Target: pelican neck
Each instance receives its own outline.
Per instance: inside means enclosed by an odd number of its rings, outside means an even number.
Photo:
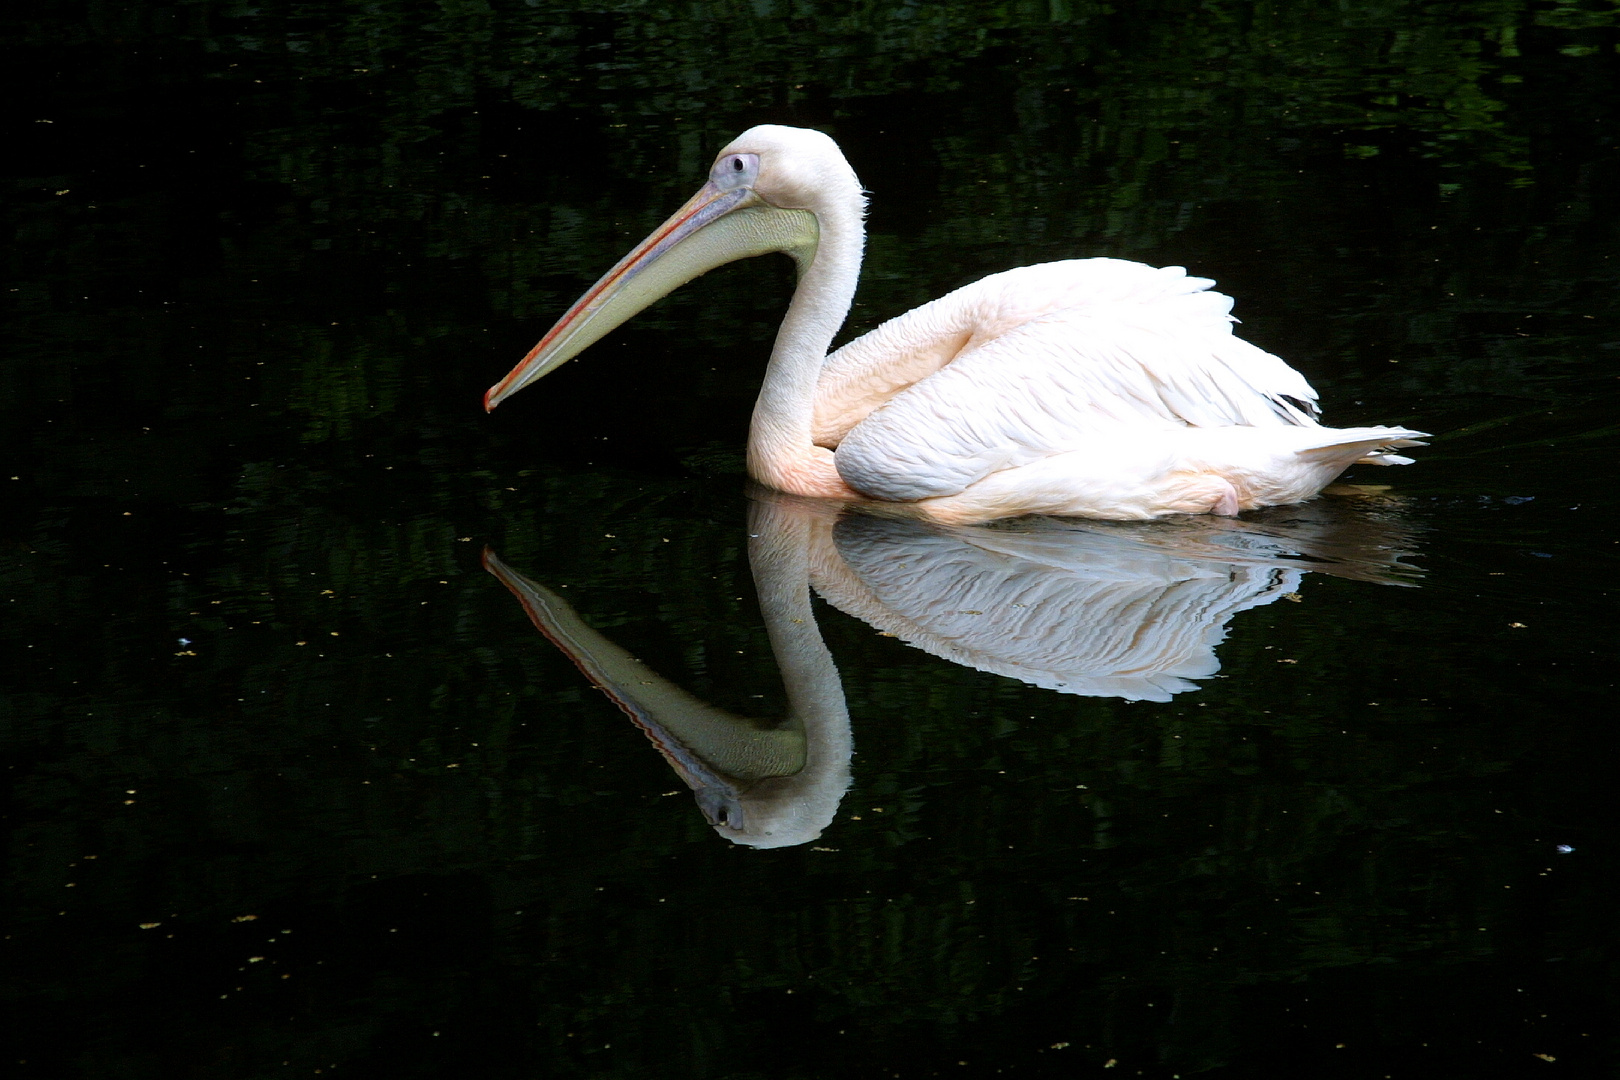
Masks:
[[[864,245],[864,230],[858,200],[856,206],[812,208],[817,228],[817,241],[807,254],[798,256],[800,271],[797,286],[776,337],[753,414],[749,444],[750,471],[761,481],[783,490],[805,490],[785,480],[788,475],[803,474],[815,452],[812,425],[816,387],[829,346],[848,315],[858,282]]]

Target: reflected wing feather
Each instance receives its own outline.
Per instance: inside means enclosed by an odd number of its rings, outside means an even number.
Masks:
[[[1297,587],[1302,570],[1281,567],[1224,565],[1144,548],[1129,535],[1048,534],[1036,537],[979,529],[942,530],[915,522],[850,517],[837,525],[835,539],[841,567],[818,566],[816,589],[834,605],[945,659],[1065,693],[1164,701],[1218,670],[1213,648],[1225,635],[1225,623],[1239,611],[1269,603]],[[1021,538],[1034,541],[1028,551],[1019,551]]]

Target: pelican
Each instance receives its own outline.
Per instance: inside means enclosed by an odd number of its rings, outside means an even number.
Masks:
[[[813,130],[763,124],[746,131],[722,150],[701,190],[591,287],[485,398],[486,410],[561,365],[638,312],[688,281],[726,262],[773,252],[787,253],[798,263],[798,284],[773,346],[752,419],[748,448],[749,473],[770,488],[796,495],[899,504],[904,512],[943,524],[969,524],[1033,513],[1135,521],[1175,514],[1224,514],[1311,499],[1353,463],[1406,464],[1395,452],[1426,433],[1395,427],[1325,428],[1318,423],[1317,392],[1288,364],[1232,334],[1231,299],[1182,269],[1100,258],[1053,262],[996,273],[905,314],[827,355],[852,303],[863,253],[865,196],[859,180],[832,138]]]

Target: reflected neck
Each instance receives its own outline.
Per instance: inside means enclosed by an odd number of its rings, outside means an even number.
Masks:
[[[835,517],[824,506],[800,507],[770,497],[752,502],[749,515],[749,559],[765,625],[787,698],[789,723],[804,731],[805,764],[795,776],[762,780],[749,789],[748,798],[756,814],[763,812],[773,819],[764,840],[739,840],[769,847],[801,843],[815,838],[832,822],[839,804],[851,781],[850,762],[853,750],[849,713],[836,665],[820,633],[812,606],[808,568],[814,533],[826,533]]]

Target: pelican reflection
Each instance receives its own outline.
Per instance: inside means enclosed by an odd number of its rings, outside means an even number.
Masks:
[[[693,792],[706,819],[723,837],[753,847],[784,847],[814,840],[829,825],[850,782],[851,725],[837,670],[814,620],[811,589],[839,610],[948,661],[1064,693],[1164,702],[1219,671],[1216,649],[1234,615],[1294,594],[1308,571],[1389,584],[1411,584],[1416,572],[1401,561],[1415,544],[1392,505],[1363,490],[1357,499],[1328,499],[1234,519],[1201,516],[1138,524],[1037,517],[985,526],[951,527],[907,517],[846,513],[843,504],[760,491],[749,508],[749,560],[774,658],[781,672],[788,705],[785,719],[757,719],[721,710],[692,696],[593,629],[561,597],[485,552],[485,566],[519,598],[534,624],[634,721]]]
[[[1410,584],[1415,571],[1401,562],[1413,539],[1396,517],[1379,511],[1363,493],[1360,508],[1331,499],[1249,515],[1243,519],[1186,516],[1154,523],[1122,523],[1077,519],[1029,518],[985,526],[947,528],[914,518],[851,515],[838,520],[828,534],[813,534],[812,579],[816,591],[835,607],[940,658],[1062,693],[1164,702],[1220,670],[1215,650],[1235,614],[1295,594],[1307,571],[1393,584]]]
[[[850,782],[851,733],[847,708],[836,667],[816,625],[809,594],[810,532],[830,526],[837,507],[783,499],[753,503],[749,516],[749,561],[773,654],[782,676],[788,704],[787,717],[777,720],[744,717],[706,704],[655,672],[589,626],[562,597],[512,570],[486,549],[483,564],[519,598],[534,624],[647,735],[659,752],[695,794],[700,810],[719,834],[736,843],[761,848],[789,846],[813,841],[831,821]]]

